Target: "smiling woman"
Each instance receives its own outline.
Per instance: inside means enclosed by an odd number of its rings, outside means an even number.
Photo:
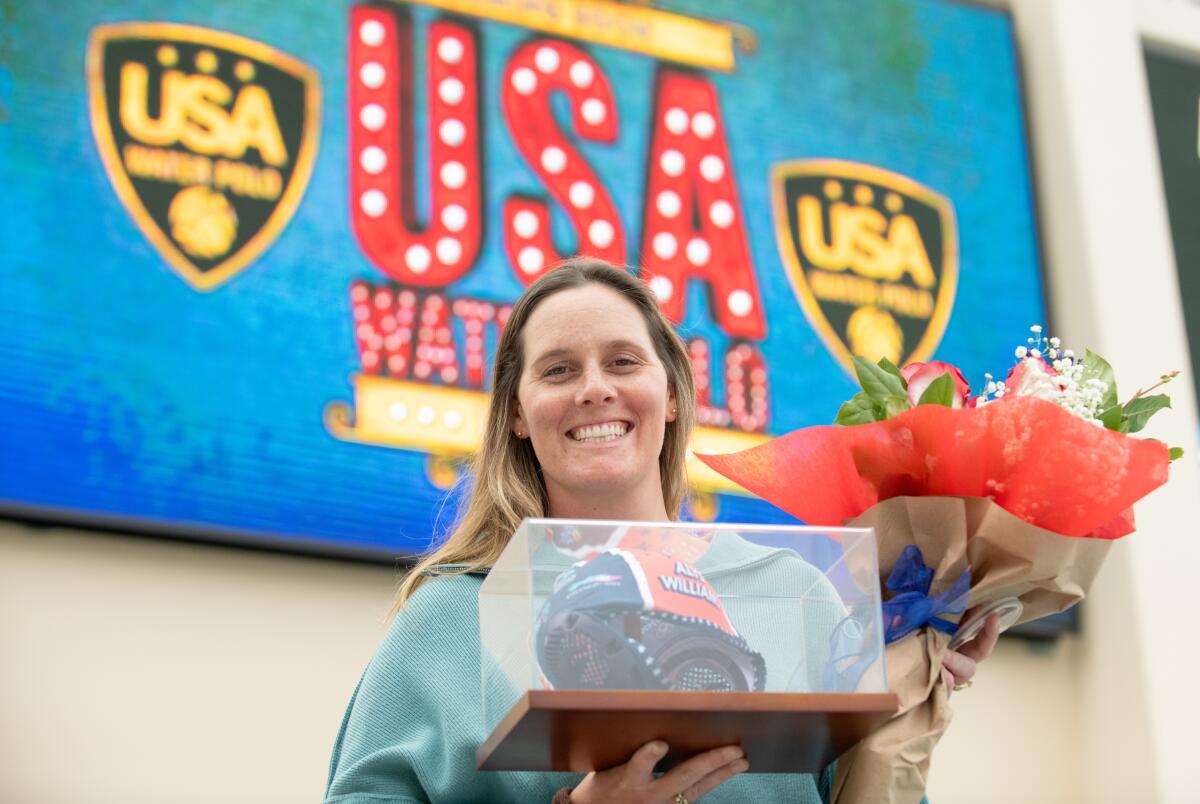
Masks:
[[[695,420],[695,386],[687,351],[647,286],[628,272],[596,259],[576,257],[534,282],[512,308],[498,345],[484,439],[472,465],[473,489],[460,522],[444,543],[419,562],[400,587],[395,612],[431,577],[492,567],[523,518],[548,516],[656,520],[677,519],[686,493],[685,458]],[[608,436],[624,433],[609,442],[586,427],[606,424]]]
[[[685,494],[685,457],[696,415],[696,391],[686,350],[646,285],[626,271],[591,258],[570,260],[534,282],[514,306],[498,346],[483,444],[473,460],[471,496],[454,531],[407,575],[398,593],[392,626],[353,695],[333,751],[326,800],[340,804],[420,801],[619,802],[687,803],[702,795],[711,802],[772,801],[828,804],[834,765],[819,774],[740,775],[750,767],[739,746],[726,746],[692,757],[659,777],[653,770],[669,749],[659,740],[641,747],[624,765],[591,774],[480,772],[475,768],[475,750],[488,735],[482,717],[478,595],[483,575],[493,566],[524,517],[666,521],[678,518]]]

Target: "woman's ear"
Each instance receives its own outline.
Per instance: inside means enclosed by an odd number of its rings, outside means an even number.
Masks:
[[[667,404],[667,411],[666,422],[674,422],[678,415],[675,393],[673,389],[669,389]]]
[[[521,438],[525,438],[529,436],[529,431],[522,413],[520,403],[514,399],[510,428],[516,437]]]

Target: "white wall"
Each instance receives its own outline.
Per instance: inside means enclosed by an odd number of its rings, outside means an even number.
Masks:
[[[382,634],[396,573],[386,568],[141,538],[0,526],[0,801],[15,804],[63,804],[320,801],[330,751],[347,700]]]
[[[345,702],[381,634],[395,575],[383,568],[138,538],[0,526],[0,802],[292,802],[319,799],[330,748]],[[1200,800],[1200,780],[1190,767],[1193,724],[1200,722],[1190,669],[1200,664],[1191,576],[1200,565],[1200,541],[1192,532],[1197,517],[1196,412],[1186,379],[1172,389],[1177,409],[1154,420],[1153,434],[1189,449],[1189,458],[1173,467],[1171,483],[1138,506],[1140,532],[1116,546],[1089,601],[1085,633],[1040,653],[1019,642],[1003,642],[971,690],[955,695],[956,720],[935,757],[930,796],[935,803],[986,802],[1188,802]],[[1090,345],[1112,360],[1126,389],[1151,382],[1162,369],[1189,368],[1140,51],[1142,29],[1200,51],[1200,10],[1183,0],[1013,0],[1030,96],[1033,143],[1053,311],[1060,334],[1072,343]]]

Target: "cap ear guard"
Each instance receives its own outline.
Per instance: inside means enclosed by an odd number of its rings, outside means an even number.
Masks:
[[[764,657],[752,650],[740,635],[731,635],[704,620],[657,611],[642,612],[642,640],[661,672],[666,689],[688,691],[762,691],[765,687],[766,671]]]
[[[551,689],[634,689],[700,691],[763,691],[766,679],[765,661],[742,637],[703,617],[685,616],[646,604],[634,588],[636,575],[628,565],[615,572],[614,558],[624,564],[638,560],[629,551],[603,553],[563,573],[566,583],[557,583],[539,618],[536,636],[536,655],[540,672]],[[717,603],[722,622],[726,618]]]
[[[626,636],[613,622],[613,617],[582,611],[567,611],[541,623],[538,630],[537,657],[542,674],[553,688],[614,689],[666,689],[661,675],[644,645]]]

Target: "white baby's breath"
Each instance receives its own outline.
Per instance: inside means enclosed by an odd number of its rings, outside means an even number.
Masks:
[[[1013,353],[1023,366],[1017,375],[1019,382],[1007,385],[1002,381],[994,381],[991,375],[985,375],[985,392],[979,398],[976,405],[986,404],[1007,395],[1030,396],[1054,403],[1077,416],[1098,425],[1103,426],[1098,417],[1108,391],[1107,383],[1096,378],[1084,379],[1084,365],[1076,360],[1073,350],[1061,348],[1061,341],[1058,337],[1044,338],[1040,324],[1029,327],[1033,337],[1026,338],[1028,346],[1017,346]]]

